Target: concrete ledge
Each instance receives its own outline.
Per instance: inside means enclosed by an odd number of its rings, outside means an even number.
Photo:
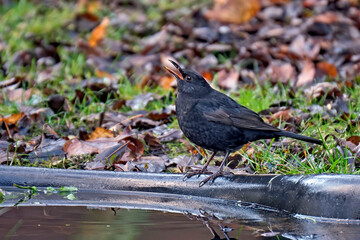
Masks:
[[[299,214],[317,217],[356,220],[360,220],[360,176],[356,175],[295,175],[291,176],[281,175],[244,175],[228,176],[219,178],[211,185],[207,184],[199,189],[198,184],[205,176],[191,178],[184,182],[182,174],[123,172],[73,170],[4,166],[0,166],[0,186],[13,186],[14,183],[22,185],[44,187],[76,186],[80,190],[107,190],[169,194],[237,201],[241,204],[248,205],[253,203],[293,214]]]

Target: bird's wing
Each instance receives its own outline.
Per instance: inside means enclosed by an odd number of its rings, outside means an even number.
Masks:
[[[231,102],[227,102],[230,104],[223,104],[218,102],[217,104],[213,102],[209,104],[201,104],[204,116],[208,121],[212,121],[239,128],[246,129],[254,130],[271,131],[281,131],[281,130],[265,123],[259,115],[251,110],[238,104],[235,101],[231,100]]]

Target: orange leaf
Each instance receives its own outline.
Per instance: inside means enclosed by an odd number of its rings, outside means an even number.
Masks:
[[[104,71],[97,69],[95,71],[96,76],[100,78],[108,78],[113,79],[114,77],[113,75],[105,71]]]
[[[285,4],[289,2],[291,0],[271,0],[271,3],[276,4]]]
[[[171,88],[171,84],[174,82],[175,78],[174,76],[162,76],[160,79],[159,85],[163,88],[165,89],[169,89]]]
[[[89,140],[93,140],[99,138],[107,138],[114,137],[114,136],[113,132],[104,128],[100,127],[96,127],[94,131],[91,133],[90,138]]]
[[[97,0],[89,0],[91,1],[85,0],[79,0],[76,5],[77,10],[80,12],[84,12],[90,14],[94,14],[97,10],[101,8],[101,1]]]
[[[86,11],[87,13],[91,13],[93,14],[102,7],[102,5],[101,1],[97,0],[92,0],[94,1],[90,1],[87,5],[86,7]]]
[[[202,72],[201,74],[206,80],[211,81],[213,80],[213,76],[211,72],[209,71],[204,71],[206,72]]]
[[[260,9],[260,4],[259,0],[214,0],[214,7],[210,10],[205,13],[205,15],[208,19],[212,19],[217,20],[221,22],[226,22],[230,23],[241,24],[249,21],[253,17],[257,14]]]
[[[106,29],[110,22],[110,19],[107,17],[105,17],[100,24],[100,25],[95,28],[92,32],[89,39],[89,45],[93,47],[97,46],[101,40],[105,37],[106,33]]]
[[[320,70],[326,74],[331,77],[336,77],[338,75],[336,67],[332,64],[328,62],[324,62],[326,61],[317,63],[316,67]]]
[[[4,117],[0,118],[0,122],[4,122],[8,124],[15,124],[21,119],[24,114],[23,112],[19,113],[15,113],[11,115],[8,117]]]

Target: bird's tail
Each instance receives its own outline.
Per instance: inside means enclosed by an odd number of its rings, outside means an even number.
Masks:
[[[287,131],[282,131],[277,134],[279,136],[288,137],[296,139],[303,141],[304,141],[321,145],[324,143],[322,141],[317,139],[305,136],[297,134]]]

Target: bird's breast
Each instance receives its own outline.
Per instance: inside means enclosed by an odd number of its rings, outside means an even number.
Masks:
[[[207,120],[204,115],[204,112],[202,112],[197,108],[191,108],[195,105],[191,103],[186,104],[182,101],[179,105],[179,103],[176,104],[176,112],[178,120],[179,125],[184,134],[189,140],[197,145],[209,150],[216,151],[223,151],[228,150],[237,149],[244,144],[242,140],[241,132],[237,128],[230,126],[221,124]]]

